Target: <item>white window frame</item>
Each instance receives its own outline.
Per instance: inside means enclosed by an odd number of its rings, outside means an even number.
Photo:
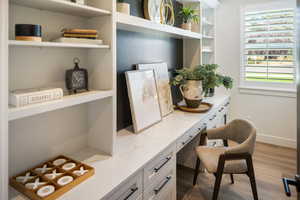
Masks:
[[[296,27],[295,27],[294,41],[295,41],[294,51],[293,51],[295,63],[294,83],[276,83],[264,82],[246,81],[245,78],[246,69],[245,68],[245,60],[244,56],[245,48],[245,20],[244,22],[246,12],[251,12],[268,10],[285,9],[295,9],[294,21],[296,26],[296,3],[293,1],[288,0],[284,0],[279,2],[274,3],[262,4],[258,4],[241,7],[240,18],[240,50],[240,82],[239,84],[240,92],[255,94],[261,94],[285,96],[296,97],[296,88],[298,64],[298,60],[296,48],[296,45],[298,41],[296,31]]]

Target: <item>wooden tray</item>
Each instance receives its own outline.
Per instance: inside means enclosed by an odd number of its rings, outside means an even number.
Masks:
[[[33,200],[52,200],[56,199],[62,195],[90,177],[95,173],[94,168],[75,160],[62,155],[43,163],[16,176],[10,178],[10,185],[17,190],[29,198]],[[55,190],[54,192],[44,197],[42,197],[37,194],[38,190],[47,185],[54,186]],[[58,184],[58,180],[65,176],[69,176],[73,177],[73,181],[63,186]],[[33,189],[29,189],[24,185],[34,183],[39,177],[39,182],[44,182],[44,184],[40,185]],[[75,167],[71,169],[63,169],[63,165],[67,163],[75,163]],[[67,161],[58,165],[54,165],[54,161],[58,159],[64,159]],[[55,172],[61,174],[52,179],[48,176],[55,170],[57,171]],[[25,181],[21,181],[20,177],[25,176],[30,173],[31,178]],[[82,166],[84,170],[88,170],[82,175],[78,175],[78,170],[82,169]],[[46,165],[47,170],[43,171],[37,171],[36,168],[42,168]]]
[[[198,108],[189,108],[185,105],[177,105],[177,107],[178,109],[186,112],[197,113],[204,113],[208,111],[212,108],[213,104],[208,103],[204,102],[202,102]]]

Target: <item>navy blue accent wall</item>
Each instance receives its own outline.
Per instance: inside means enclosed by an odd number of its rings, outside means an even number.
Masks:
[[[183,63],[183,42],[181,39],[177,39],[156,35],[140,33],[118,30],[117,33],[117,129],[119,130],[131,125],[132,123],[130,108],[126,84],[125,76],[124,72],[130,70],[134,70],[137,63],[168,62],[168,66],[171,76],[174,69],[182,67]],[[142,0],[124,0],[131,4],[131,15],[143,17],[143,7]],[[177,90],[173,90],[173,101],[178,102],[181,98]]]

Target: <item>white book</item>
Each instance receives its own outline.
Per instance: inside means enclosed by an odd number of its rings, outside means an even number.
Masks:
[[[54,41],[54,42],[67,43],[74,43],[87,44],[91,44],[102,45],[104,41],[96,39],[91,39],[77,38],[73,38],[61,37],[55,40]]]
[[[33,88],[31,89],[27,89],[15,90],[10,92],[10,97],[9,101],[10,105],[12,105],[16,107],[19,107],[33,104],[56,100],[63,98],[63,90],[60,88]]]

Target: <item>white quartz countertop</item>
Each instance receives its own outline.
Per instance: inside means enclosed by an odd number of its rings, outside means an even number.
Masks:
[[[215,108],[220,106],[225,100],[229,98],[229,95],[218,95],[204,100],[215,105],[208,113],[201,114],[189,113],[179,111],[175,111],[166,117],[160,122],[138,134],[134,134],[129,130],[124,129],[118,132],[115,147],[115,152],[113,156],[103,156],[102,160],[93,162],[88,164],[95,168],[95,175],[74,188],[59,198],[61,200],[82,200],[86,199],[91,200],[99,200],[110,194],[110,192],[129,178],[136,172],[141,169],[152,159],[174,142],[193,126],[200,121],[205,119]],[[21,195],[16,196],[11,199],[15,200],[23,200],[28,199]]]

